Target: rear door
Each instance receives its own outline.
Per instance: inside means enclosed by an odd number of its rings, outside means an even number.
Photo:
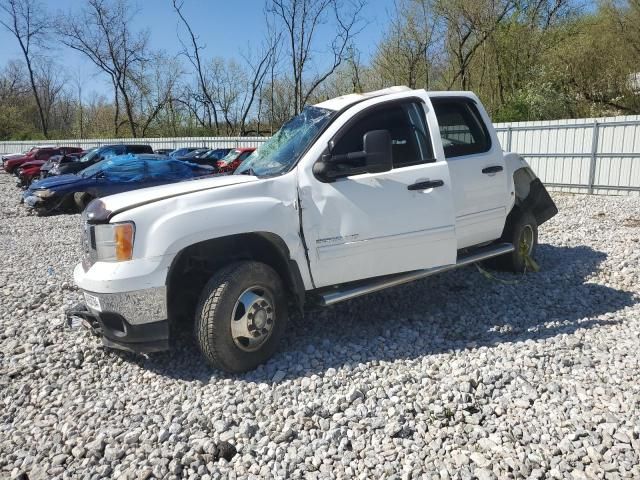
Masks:
[[[448,163],[453,186],[453,195],[455,207],[458,248],[464,248],[500,238],[505,223],[509,196],[504,156],[500,145],[487,124],[488,117],[479,104],[469,97],[461,96],[431,97],[437,119],[445,157]]]
[[[444,158],[435,158],[431,134],[436,124],[427,95],[399,99],[386,102],[368,101],[351,108],[357,112],[330,140],[333,154],[344,154],[363,150],[363,134],[373,130],[388,130],[392,136],[393,170],[382,173],[353,175],[326,184],[305,170],[300,189],[303,234],[309,250],[309,259],[315,285],[319,287],[367,278],[455,263],[456,249],[452,195],[448,166]]]

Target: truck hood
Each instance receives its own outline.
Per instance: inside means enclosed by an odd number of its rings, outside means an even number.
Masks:
[[[165,185],[140,189],[104,197],[101,199],[106,209],[114,214],[142,205],[156,201],[200,191],[255,181],[258,177],[247,175],[218,175],[193,179]]]

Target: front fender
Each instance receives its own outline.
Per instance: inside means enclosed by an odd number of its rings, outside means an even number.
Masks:
[[[281,238],[289,250],[291,259],[297,262],[306,287],[311,285],[304,247],[300,235],[299,218],[295,172],[281,176],[206,190],[192,192],[156,201],[127,210],[114,216],[110,222],[131,221],[135,222],[134,258],[164,258],[164,263],[174,258],[179,252],[193,244],[222,237],[259,232],[269,233]]]

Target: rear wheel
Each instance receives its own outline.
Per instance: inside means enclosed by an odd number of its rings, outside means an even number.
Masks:
[[[491,259],[486,262],[488,266],[495,269],[520,273],[524,272],[527,268],[526,257],[534,258],[538,240],[538,226],[535,218],[529,211],[520,212],[508,221],[500,241],[513,244],[514,248],[513,252]]]
[[[202,354],[213,367],[233,373],[239,373],[254,369],[273,355],[285,330],[288,317],[287,302],[282,281],[277,273],[269,266],[258,262],[244,261],[226,266],[214,274],[203,290],[196,312],[195,321],[195,336]]]

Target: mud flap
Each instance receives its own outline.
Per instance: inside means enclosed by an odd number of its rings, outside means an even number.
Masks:
[[[536,219],[538,226],[550,219],[558,213],[557,207],[544,186],[540,180],[537,178],[531,182],[530,187],[529,195],[520,203],[519,208],[524,211],[531,211]]]

